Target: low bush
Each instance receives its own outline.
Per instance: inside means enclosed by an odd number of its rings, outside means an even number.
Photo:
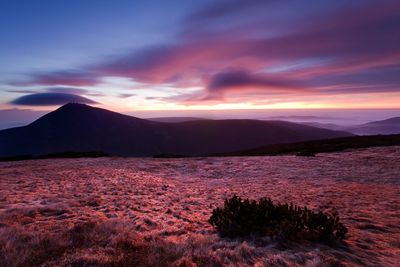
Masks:
[[[302,208],[291,204],[276,204],[267,198],[262,198],[257,201],[256,200],[242,199],[235,195],[231,198],[225,200],[223,208],[218,208],[214,209],[208,223],[214,226],[220,235],[224,237],[238,237],[251,235],[277,237],[288,239],[330,240],[336,239],[341,240],[346,238],[347,228],[340,222],[337,214],[310,211],[307,207]]]

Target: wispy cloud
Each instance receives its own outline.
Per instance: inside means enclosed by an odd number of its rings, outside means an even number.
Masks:
[[[134,96],[135,96],[135,94],[127,93],[122,93],[117,96],[120,98],[124,98],[122,99],[128,98]]]
[[[5,90],[8,92],[24,94],[28,94],[47,93],[56,93],[73,94],[77,95],[96,96],[104,96],[104,94],[96,91],[73,87],[43,87],[45,88],[27,90],[23,89],[15,89]]]
[[[30,73],[28,79],[23,81],[16,81],[11,83],[12,85],[19,86],[44,85],[52,86],[57,85],[82,86],[91,86],[95,85],[99,83],[99,76],[89,71],[83,70],[62,70],[58,71],[54,71],[46,73]]]

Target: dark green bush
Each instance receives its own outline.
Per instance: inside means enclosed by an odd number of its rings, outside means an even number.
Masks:
[[[287,239],[316,239],[321,240],[346,239],[347,228],[340,222],[337,214],[332,214],[320,212],[313,212],[305,207],[303,208],[290,204],[276,204],[267,198],[262,198],[257,201],[246,199],[242,199],[235,195],[231,198],[225,200],[223,208],[218,208],[214,209],[208,222],[215,227],[220,235],[224,237],[238,237],[251,235],[264,236],[279,237]]]

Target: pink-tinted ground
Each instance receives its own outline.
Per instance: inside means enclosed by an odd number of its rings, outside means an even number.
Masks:
[[[400,147],[374,148],[347,152],[320,154],[314,158],[288,156],[169,159],[127,158],[67,159],[8,162],[0,162],[0,265],[9,266],[138,266],[142,265],[211,266],[225,265],[288,266],[302,265],[313,266],[369,265],[374,266],[400,266]],[[349,229],[349,237],[344,244],[330,245],[303,241],[297,242],[281,242],[265,239],[230,240],[219,238],[207,221],[213,208],[222,205],[224,198],[234,194],[250,198],[271,197],[274,201],[291,202],[318,210],[337,209],[342,220]]]

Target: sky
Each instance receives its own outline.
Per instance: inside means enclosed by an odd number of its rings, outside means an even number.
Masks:
[[[58,1],[46,0],[0,0],[0,122],[11,123],[20,117],[33,118],[43,111],[48,111],[68,102],[84,103],[130,114],[158,111],[157,115],[170,114],[182,116],[194,115],[193,111],[230,110],[230,114],[240,116],[243,110],[369,110],[394,110],[400,108],[400,1],[396,0],[208,0],[131,1],[79,0]]]

